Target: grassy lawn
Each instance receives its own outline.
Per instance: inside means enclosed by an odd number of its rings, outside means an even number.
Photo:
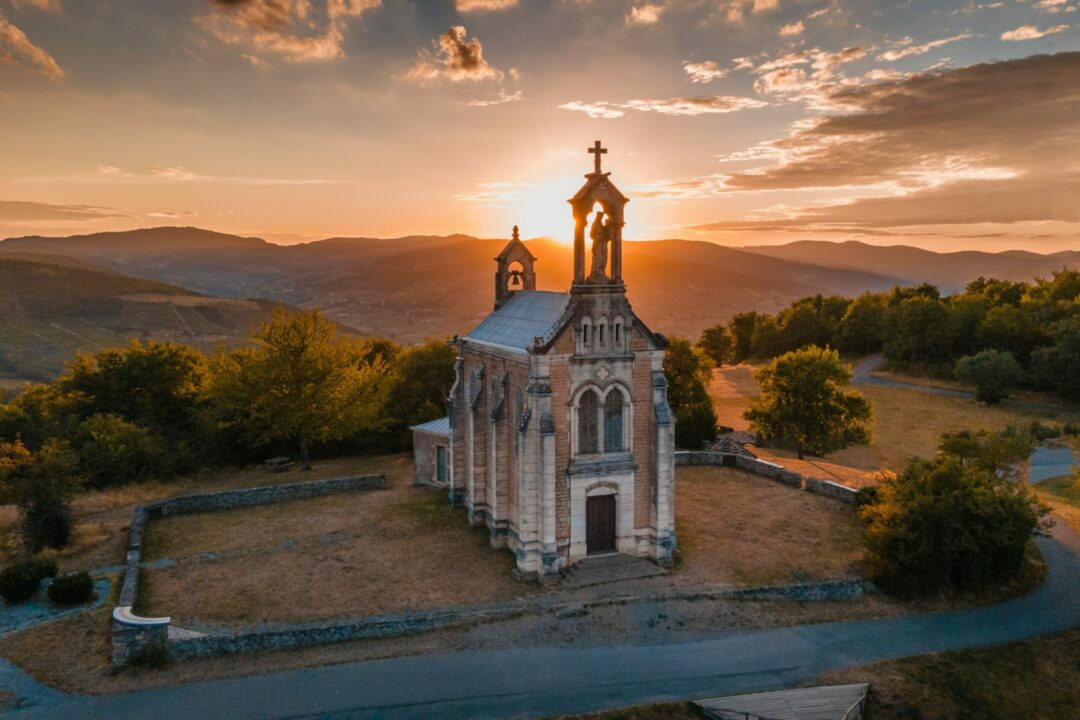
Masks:
[[[1054,515],[1080,533],[1080,479],[1075,474],[1063,477],[1050,479],[1034,485],[1041,499],[1053,509]]]
[[[1077,413],[1076,408],[1066,408],[1059,400],[1029,393],[991,407],[966,399],[936,395],[914,390],[870,385],[856,387],[873,402],[875,415],[874,442],[866,447],[851,447],[811,461],[822,466],[818,476],[843,478],[845,468],[868,473],[882,469],[901,470],[911,456],[929,458],[934,456],[941,433],[966,429],[999,429],[1011,424],[1027,425],[1033,421],[1060,422]],[[715,370],[709,388],[720,423],[738,429],[748,429],[742,413],[759,391],[753,377],[755,367],[744,364]],[[770,454],[787,466],[790,453],[769,450]],[[804,472],[811,473],[809,466]]]
[[[469,527],[464,511],[448,509],[443,493],[411,486],[411,463],[405,455],[385,459],[379,469],[388,476],[388,490],[346,493],[259,507],[171,517],[149,523],[144,558],[146,562],[166,557],[178,561],[165,569],[145,570],[139,596],[139,611],[149,615],[171,615],[176,623],[246,624],[325,619],[340,616],[363,616],[404,610],[504,601],[541,591],[538,585],[518,583],[512,579],[513,554],[490,549],[486,529]],[[209,552],[217,556],[211,561],[191,556]]]
[[[852,507],[827,498],[805,492],[732,468],[704,467],[681,467],[676,470],[676,523],[681,559],[672,581],[684,585],[723,583],[753,585],[833,578],[856,574],[863,546],[861,526]]]
[[[1080,717],[1080,628],[1059,635],[990,648],[947,652],[887,662],[831,673],[820,679],[823,684],[870,682],[871,688],[868,717],[872,720],[1008,720],[1019,718],[1054,720]]]

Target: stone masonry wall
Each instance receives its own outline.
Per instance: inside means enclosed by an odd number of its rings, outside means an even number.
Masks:
[[[126,558],[126,565],[117,607],[131,608],[135,604],[140,573],[142,546],[147,520],[156,517],[247,507],[326,495],[341,492],[386,488],[386,478],[382,475],[349,476],[291,484],[259,487],[175,497],[137,507],[133,512]],[[167,632],[169,625],[163,624],[155,630],[148,630],[145,626],[135,625],[114,621],[112,631],[113,663],[124,664],[149,643],[159,641],[161,632]]]
[[[758,475],[816,494],[832,498],[850,504],[854,502],[857,490],[831,481],[805,476],[769,462],[758,459],[707,451],[676,451],[675,456],[675,466],[711,465],[716,466],[731,466],[734,457],[734,467]]]

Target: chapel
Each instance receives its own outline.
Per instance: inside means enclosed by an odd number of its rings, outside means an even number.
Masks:
[[[631,308],[622,274],[624,210],[628,201],[602,169],[601,155],[607,152],[598,141],[588,151],[594,155],[594,169],[569,202],[574,223],[572,285],[565,293],[536,290],[536,259],[517,232],[495,259],[494,310],[471,332],[452,341],[457,352],[456,379],[448,400],[449,416],[414,427],[416,481],[446,487],[451,504],[466,506],[470,522],[487,526],[492,546],[509,549],[516,554],[516,575],[545,582],[558,578],[560,571],[591,555],[619,553],[647,558],[663,566],[671,565],[676,545],[674,522],[674,418],[669,406],[663,364],[666,340],[650,330]]]

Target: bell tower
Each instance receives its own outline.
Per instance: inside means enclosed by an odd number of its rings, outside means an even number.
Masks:
[[[518,226],[514,225],[512,238],[496,258],[497,268],[495,276],[495,296],[494,307],[497,311],[517,290],[535,290],[536,278],[534,267],[536,259],[520,239]]]
[[[602,155],[608,152],[598,139],[587,151],[594,156],[594,172],[585,175],[586,182],[570,201],[575,222],[574,241],[574,275],[573,284],[575,289],[592,286],[622,287],[622,231],[624,224],[624,208],[628,200],[610,179],[610,172],[602,172]],[[586,232],[590,241],[590,262],[586,265]]]

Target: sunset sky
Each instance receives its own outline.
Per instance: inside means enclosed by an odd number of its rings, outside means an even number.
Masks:
[[[741,245],[821,239],[913,244],[938,250],[1023,248],[1043,252],[1080,248],[1080,0],[970,1],[895,0],[0,0],[0,235],[69,234],[162,225],[193,225],[288,243],[336,235],[384,237],[453,231],[502,238],[516,222],[526,237],[571,235],[568,199],[593,165],[585,150],[597,138],[609,148],[604,167],[629,196],[626,234],[629,239],[684,237]]]

